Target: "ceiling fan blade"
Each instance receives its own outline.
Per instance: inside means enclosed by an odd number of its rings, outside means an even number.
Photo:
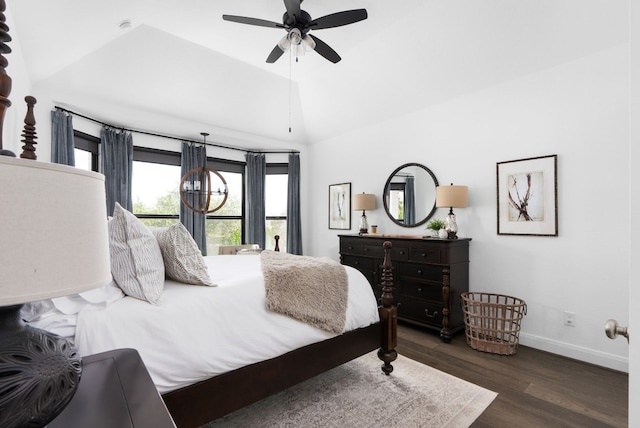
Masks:
[[[289,18],[295,22],[297,22],[298,18],[301,16],[300,7],[301,0],[284,0],[284,2]]]
[[[321,17],[311,21],[307,24],[307,28],[313,29],[313,30],[337,27],[361,21],[367,19],[368,15],[366,9],[357,9],[355,10],[351,10],[339,12]]]
[[[281,57],[284,52],[280,47],[279,45],[276,45],[269,55],[266,61],[268,63],[273,63],[278,59]]]
[[[286,28],[283,24],[261,19],[240,16],[228,15],[223,15],[222,18],[227,21],[235,22],[239,23],[265,27],[278,28]]]
[[[308,33],[307,37],[310,37],[316,42],[315,51],[325,58],[333,63],[340,62],[341,58],[331,47],[324,42],[318,38]]]

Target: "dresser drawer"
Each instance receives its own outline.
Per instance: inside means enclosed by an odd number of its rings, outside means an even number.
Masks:
[[[442,291],[442,286],[433,284],[424,283],[407,280],[403,280],[402,283],[402,295],[438,302],[443,302]]]
[[[410,279],[424,281],[431,281],[439,283],[442,283],[442,267],[433,265],[418,264],[410,263],[402,263],[401,265],[400,274],[403,280]]]
[[[364,257],[349,255],[344,255],[342,258],[343,264],[346,265],[351,266],[359,270],[365,270],[373,272],[374,271],[375,261],[374,259]]]
[[[345,265],[350,266],[360,271],[367,279],[372,286],[376,284],[375,265],[375,260],[373,259],[362,257],[347,255],[342,255],[342,264]]]
[[[424,263],[441,263],[441,249],[438,247],[432,246],[430,247],[414,247],[409,249],[409,260]]]
[[[363,246],[362,243],[354,240],[340,240],[340,254],[349,254],[362,255],[362,250]]]
[[[398,308],[398,315],[404,318],[423,324],[432,324],[438,326],[442,325],[442,316],[443,308],[441,303],[402,298],[401,304]]]

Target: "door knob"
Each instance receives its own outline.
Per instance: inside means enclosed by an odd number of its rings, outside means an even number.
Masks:
[[[612,319],[608,319],[605,324],[605,332],[607,336],[611,339],[616,339],[618,335],[624,336],[629,342],[629,336],[628,327],[620,327],[617,321]]]

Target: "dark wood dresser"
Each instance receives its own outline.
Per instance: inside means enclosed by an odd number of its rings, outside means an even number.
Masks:
[[[383,241],[392,242],[391,259],[393,267],[394,291],[394,300],[398,305],[398,318],[413,323],[439,331],[443,341],[449,342],[453,333],[465,329],[459,294],[468,290],[469,276],[469,238],[451,240],[445,239],[387,235],[339,235],[341,263],[355,268],[362,272],[369,281],[378,300],[382,294],[381,279],[383,256]]]

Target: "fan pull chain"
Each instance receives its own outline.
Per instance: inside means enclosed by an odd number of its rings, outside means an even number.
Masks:
[[[289,118],[288,116],[289,124],[289,133],[291,133],[291,116],[292,90],[291,92],[292,84],[292,50],[294,50],[290,48],[289,51],[290,55],[289,66],[289,113],[288,111]]]

